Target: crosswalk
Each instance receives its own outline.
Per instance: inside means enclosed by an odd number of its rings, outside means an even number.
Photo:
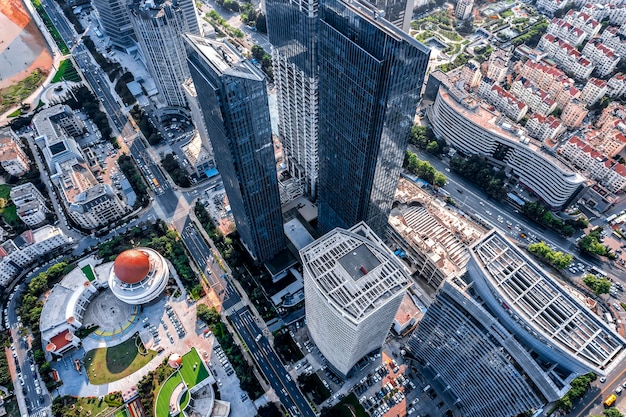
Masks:
[[[45,408],[39,410],[31,412],[29,415],[29,417],[46,417],[50,415],[47,409]]]

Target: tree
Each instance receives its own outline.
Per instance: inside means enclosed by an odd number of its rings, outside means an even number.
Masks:
[[[545,242],[537,242],[539,243],[530,244],[528,247],[528,251],[558,269],[563,269],[569,266],[573,260],[573,258],[571,255],[556,251],[552,250]]]
[[[585,274],[582,279],[585,284],[597,295],[607,294],[610,292],[611,282],[607,279],[599,278],[592,274]]]
[[[257,31],[264,33],[267,33],[267,29],[266,16],[262,13],[258,13],[257,18],[255,22]]]
[[[201,320],[205,322],[209,327],[220,322],[220,318],[219,314],[215,308],[215,307],[210,308],[205,304],[198,304],[197,309],[197,317]]]
[[[604,416],[609,417],[624,417],[624,416],[619,410],[614,407],[612,407],[603,411]]]

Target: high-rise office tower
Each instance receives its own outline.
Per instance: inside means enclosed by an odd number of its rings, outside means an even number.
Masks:
[[[266,0],[268,34],[272,47],[273,68],[278,97],[279,123],[279,134],[283,144],[289,172],[296,178],[304,180],[306,192],[313,198],[317,197],[317,186],[319,167],[318,145],[319,125],[319,107],[325,105],[318,101],[318,83],[317,50],[319,27],[319,15],[318,10],[324,3],[317,0]],[[404,31],[408,31],[412,9],[413,0],[380,0],[369,3],[364,1],[365,5],[382,11],[381,15]]]
[[[318,49],[319,85],[319,185],[318,189],[319,229],[324,233],[336,227],[346,228],[364,220],[377,235],[383,235],[405,153],[429,58],[430,50],[379,16],[376,12],[357,3],[347,3],[341,0],[325,0],[319,8],[320,20]]]
[[[135,45],[133,38],[133,29],[129,19],[128,4],[128,0],[93,0],[93,5],[97,11],[102,28],[111,41],[113,45],[121,49],[127,49]]]
[[[366,224],[362,222],[347,230],[337,228],[300,250],[303,266],[306,318],[311,337],[328,362],[329,367],[343,376],[347,376],[356,363],[366,355],[380,349],[388,333],[406,290],[410,284],[410,278],[398,260]]]
[[[268,36],[272,45],[272,54],[275,83],[277,88],[279,119],[278,127],[288,168],[293,177],[303,180],[306,193],[315,198],[317,194],[318,160],[317,148],[318,134],[318,103],[316,51],[318,27],[318,0],[293,1],[289,0],[266,0]]]
[[[408,343],[411,352],[422,366],[422,372],[451,407],[457,407],[461,415],[468,417],[513,417],[540,408],[546,403],[558,400],[569,390],[572,379],[587,372],[605,375],[615,368],[625,356],[625,340],[525,255],[500,232],[493,229],[471,248],[466,275],[461,279],[456,277],[443,282],[434,300]]]
[[[226,41],[209,39],[185,33],[184,38],[188,46],[188,64],[211,141],[218,170],[221,174],[238,231],[245,246],[255,258],[262,261],[270,259],[285,246],[277,176],[265,79],[262,73],[250,62],[246,60]]]
[[[187,102],[183,84],[189,77],[189,71],[186,61],[186,54],[182,34],[189,33],[196,35],[200,34],[197,17],[194,10],[193,0],[167,0],[158,4],[151,0],[144,0],[130,6],[130,19],[146,62],[147,67],[164,101],[170,106],[186,106]],[[192,13],[186,13],[187,5],[191,5]]]

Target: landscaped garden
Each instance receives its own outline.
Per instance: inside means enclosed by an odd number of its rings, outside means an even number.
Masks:
[[[69,416],[78,417],[94,417],[106,411],[106,415],[110,415],[111,412],[123,404],[121,393],[115,392],[102,397],[79,397],[65,396],[55,398],[52,405],[52,415],[56,417],[65,417]],[[114,413],[114,417],[129,417],[124,407]],[[112,408],[112,410],[107,409]]]
[[[64,80],[69,81],[80,82],[81,79],[73,65],[71,59],[66,59],[61,61],[58,69],[51,81],[51,83],[56,83]]]
[[[116,346],[105,348],[100,348],[89,351],[86,355],[84,361],[85,367],[90,383],[98,385],[116,381],[135,372],[143,367],[153,358],[157,355],[156,351],[146,349],[141,341],[137,333],[126,341]]]
[[[340,402],[333,407],[331,410],[340,413],[344,417],[367,417],[368,415],[365,410],[361,405],[358,400],[355,394],[351,393]]]
[[[201,382],[209,376],[208,370],[204,365],[196,349],[192,348],[189,352],[182,356],[182,366],[173,374],[169,378],[162,386],[158,394],[156,404],[156,417],[169,417],[169,411],[170,399],[178,385],[183,382],[186,384],[187,390],[192,388]],[[184,409],[189,402],[190,397],[187,391],[181,395],[180,404],[180,410]]]

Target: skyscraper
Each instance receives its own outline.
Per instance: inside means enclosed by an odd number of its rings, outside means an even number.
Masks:
[[[318,145],[319,116],[318,83],[317,52],[319,25],[319,8],[324,3],[317,0],[266,0],[268,34],[272,47],[272,56],[275,82],[277,87],[279,118],[279,134],[283,144],[289,172],[296,178],[304,180],[306,192],[313,198],[317,198],[317,185],[319,168]],[[381,15],[404,31],[408,31],[412,9],[413,0],[378,0],[370,3],[364,1],[364,5],[383,11]]]
[[[277,176],[276,172],[265,77],[253,64],[246,60],[226,41],[209,39],[185,33],[184,38],[188,46],[188,64],[211,141],[218,170],[221,174],[238,231],[244,244],[253,257],[261,261],[269,259],[285,246]]]
[[[295,1],[287,0],[266,0],[268,33],[272,48],[272,54],[275,83],[277,87],[279,119],[278,127],[289,171],[293,177],[304,180],[306,192],[314,198],[317,194],[318,160],[317,148],[318,134],[318,84],[316,56],[318,25],[318,0]]]
[[[341,0],[325,0],[319,9],[320,21],[318,49],[319,87],[319,214],[318,223],[321,231],[326,232],[336,227],[346,228],[364,220],[376,234],[383,236],[401,168],[430,53],[429,49],[379,16],[377,12],[356,3],[347,3]]]
[[[129,19],[129,15],[127,7],[128,0],[94,0],[93,5],[98,12],[99,20],[106,35],[108,35],[113,45],[121,49],[127,49],[134,46],[133,33],[133,29]]]
[[[154,80],[161,96],[169,106],[186,106],[187,102],[183,87],[184,81],[190,77],[186,60],[185,46],[181,35],[185,33],[200,34],[197,18],[192,0],[167,0],[157,5],[151,0],[144,0],[130,7],[130,19],[150,73]],[[191,14],[187,9],[191,4]]]
[[[308,329],[312,339],[327,360],[329,367],[344,376],[348,375],[355,364],[367,354],[380,349],[387,335],[410,282],[410,278],[399,261],[366,224],[362,222],[347,230],[337,228],[300,250],[303,268],[306,316]]]
[[[540,408],[546,403],[558,400],[569,390],[572,379],[587,372],[605,375],[613,370],[624,358],[626,342],[595,314],[590,311],[516,247],[499,231],[493,230],[471,248],[465,277],[444,281],[431,305],[408,343],[411,352],[422,366],[422,372],[451,407],[457,407],[464,417],[511,417]]]

